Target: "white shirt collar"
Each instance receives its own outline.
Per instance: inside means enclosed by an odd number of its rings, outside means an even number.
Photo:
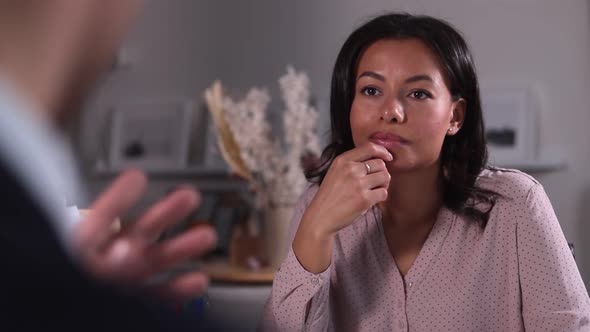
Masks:
[[[20,178],[21,182],[49,217],[53,226],[64,244],[69,249],[70,230],[78,219],[70,210],[66,209],[66,203],[85,202],[71,148],[65,139],[48,120],[42,117],[42,112],[35,112],[35,106],[31,103],[11,85],[9,81],[0,77],[0,154],[8,167]]]

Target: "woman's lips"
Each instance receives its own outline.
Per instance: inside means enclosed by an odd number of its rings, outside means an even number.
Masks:
[[[389,150],[390,149],[405,145],[409,143],[409,141],[405,139],[400,136],[394,134],[379,132],[372,134],[369,138],[370,141],[376,144],[383,146]]]

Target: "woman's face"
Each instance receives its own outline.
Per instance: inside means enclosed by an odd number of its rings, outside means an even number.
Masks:
[[[438,164],[443,141],[447,135],[455,135],[460,128],[464,118],[465,102],[461,99],[453,101],[441,67],[434,53],[419,39],[384,39],[376,42],[369,46],[361,56],[356,75],[355,92],[350,114],[351,129],[354,143],[357,147],[370,141],[385,147],[393,154],[394,160],[388,164],[388,170],[411,170],[428,167]]]

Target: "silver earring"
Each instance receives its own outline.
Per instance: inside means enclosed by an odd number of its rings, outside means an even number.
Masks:
[[[453,128],[449,128],[448,131],[449,133],[453,132],[454,129]]]

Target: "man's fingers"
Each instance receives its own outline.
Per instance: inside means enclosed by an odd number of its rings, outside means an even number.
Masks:
[[[170,267],[193,257],[200,256],[212,248],[216,242],[216,235],[212,228],[207,226],[197,226],[173,238],[162,243],[156,243],[150,244],[137,237],[121,237],[112,242],[100,260],[96,261],[102,269],[109,271],[110,276],[121,281],[126,282],[134,280],[139,280],[161,272],[165,272]]]
[[[160,244],[155,245],[152,255],[157,269],[164,269],[189,258],[201,256],[214,247],[217,241],[217,237],[213,229],[208,226],[198,226],[190,229],[179,235]]]
[[[131,226],[130,233],[140,235],[155,240],[168,227],[172,226],[182,218],[185,217],[196,208],[200,200],[198,193],[194,189],[186,187],[178,190],[172,193],[151,207],[135,224]]]
[[[79,225],[77,235],[79,241],[86,245],[92,243],[100,244],[110,233],[113,222],[119,217],[125,213],[140,199],[144,192],[148,181],[142,171],[132,170],[123,173],[101,194],[91,207],[91,212],[87,218]]]
[[[131,170],[123,173],[103,192],[93,204],[91,208],[93,215],[102,217],[113,220],[131,208],[141,197],[145,190],[147,183],[147,179],[143,172],[136,170]]]

